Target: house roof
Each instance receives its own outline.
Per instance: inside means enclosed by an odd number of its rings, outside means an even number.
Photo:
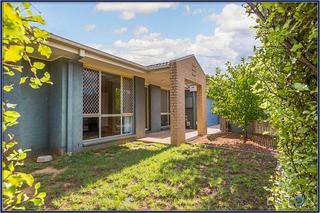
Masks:
[[[119,61],[138,67],[142,69],[146,69],[146,66],[136,63],[120,57],[113,55],[97,49],[71,40],[54,34],[50,32],[50,36],[49,40],[58,41],[72,46],[80,48],[86,50],[91,51],[100,55],[104,57],[110,58]]]
[[[157,71],[158,69],[169,68],[170,64],[170,62],[177,61],[186,60],[184,59],[194,58],[203,73],[204,73],[199,63],[196,58],[193,54],[174,59],[164,62],[145,66],[135,62],[130,61],[126,59],[113,55],[97,49],[91,47],[71,40],[54,34],[50,32],[49,45],[50,47],[50,41],[52,46],[52,42],[58,42],[63,44],[64,45],[79,48],[79,51],[83,50],[97,54],[97,55],[110,60],[111,59],[121,63],[121,62],[129,65],[135,68],[141,69],[147,72],[150,71]]]
[[[189,54],[191,55],[187,55],[179,58],[173,59],[169,61],[155,64],[149,65],[147,67],[152,70],[157,69],[165,68],[169,67],[170,63],[170,62],[179,61],[185,60],[190,58],[194,58],[196,62],[201,69],[203,71],[201,66],[198,61],[194,55],[195,54]]]
[[[152,69],[150,70],[156,69],[169,67],[170,63],[171,62],[161,62],[163,63],[151,64],[153,65],[148,65],[147,68]]]

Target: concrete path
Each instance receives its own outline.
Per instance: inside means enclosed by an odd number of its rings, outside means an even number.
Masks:
[[[141,141],[148,142],[153,142],[166,144],[170,144],[171,139],[170,134],[170,130],[162,130],[164,131],[155,132],[146,134],[146,137],[137,140]],[[186,129],[186,142],[190,142],[198,138],[197,131],[198,130],[190,129]],[[220,128],[219,125],[215,125],[207,128],[207,133],[208,135],[218,133],[220,132]]]

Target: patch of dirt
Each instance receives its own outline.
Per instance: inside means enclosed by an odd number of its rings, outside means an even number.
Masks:
[[[63,172],[67,169],[67,167],[60,169],[56,169],[53,167],[49,166],[43,169],[37,170],[31,173],[32,175],[39,174],[52,174],[52,178],[54,178],[58,175]]]
[[[200,144],[205,145],[209,147],[225,148],[228,149],[246,151],[250,152],[263,153],[273,154],[277,153],[273,150],[269,148],[267,148],[249,139],[248,139],[245,144],[242,137],[240,134],[232,133],[218,133],[210,135],[202,137],[201,137],[192,142],[195,144]]]

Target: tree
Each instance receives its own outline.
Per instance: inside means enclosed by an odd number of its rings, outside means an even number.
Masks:
[[[276,210],[316,210],[318,201],[317,192],[317,121],[317,60],[318,56],[317,47],[317,32],[318,20],[316,3],[249,3],[245,6],[249,15],[253,14],[257,17],[256,34],[262,45],[261,47],[256,49],[251,61],[252,68],[259,78],[254,90],[263,100],[262,106],[268,116],[268,120],[276,131],[278,146],[280,169],[276,172],[274,186],[270,189],[274,196],[269,199],[274,203]],[[305,202],[301,205],[297,205],[294,199],[298,196],[302,196]]]
[[[38,89],[45,83],[53,84],[50,81],[50,76],[47,71],[40,77],[39,71],[44,70],[45,64],[37,61],[32,61],[28,55],[37,52],[41,55],[49,58],[51,53],[50,48],[46,45],[46,41],[49,35],[46,31],[40,29],[34,25],[45,23],[41,16],[34,15],[30,9],[31,3],[24,2],[23,4],[15,4],[15,6],[9,3],[2,3],[2,9],[3,13],[2,18],[2,69],[6,79],[13,76],[18,72],[23,72],[27,68],[20,65],[20,62],[25,61],[29,64],[32,76],[20,78],[16,85],[12,84],[3,86],[3,90],[7,93],[11,91],[17,86],[28,83],[31,88]],[[8,135],[8,140],[2,142],[2,152],[3,156],[2,163],[2,190],[3,196],[2,198],[4,210],[11,210],[24,209],[28,202],[38,206],[43,205],[46,194],[38,191],[41,183],[34,183],[34,179],[32,175],[27,173],[19,172],[16,167],[23,165],[24,160],[27,156],[29,150],[15,149],[14,147],[17,143],[13,135]],[[5,133],[7,129],[14,125],[17,125],[20,114],[14,110],[17,104],[2,102],[2,132]],[[34,193],[29,197],[22,189],[28,186],[32,187]]]
[[[256,77],[249,66],[250,65],[243,60],[239,65],[233,66],[229,63],[227,63],[227,67],[226,74],[222,74],[220,70],[217,70],[217,72],[214,76],[208,77],[208,96],[215,100],[214,108],[213,106],[212,110],[213,112],[239,125],[242,129],[244,133],[244,142],[246,142],[248,129],[251,122],[261,118],[263,114],[262,108],[259,108],[260,100],[259,96],[253,93],[251,89],[255,84],[257,80]]]

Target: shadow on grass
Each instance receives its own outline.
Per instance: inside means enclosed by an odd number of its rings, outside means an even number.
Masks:
[[[33,175],[41,184],[40,191],[44,191],[48,194],[45,203],[47,209],[57,209],[52,203],[52,201],[72,192],[76,192],[89,185],[94,183],[122,170],[167,150],[172,147],[168,145],[144,143],[140,142],[136,142],[123,145],[116,145],[100,151],[89,151],[75,154],[71,156],[62,156],[51,162],[47,163],[29,163],[23,167],[23,171],[27,171],[29,173],[49,167],[65,170],[55,177],[51,173],[37,174]]]
[[[41,183],[42,189],[49,193],[46,201],[47,209],[76,210],[225,210],[240,210],[244,209],[251,210],[270,209],[267,205],[268,192],[263,188],[270,186],[268,181],[276,166],[276,162],[273,157],[259,154],[219,149],[210,149],[195,145],[184,144],[180,146],[174,146],[151,143],[134,142],[116,146],[99,151],[76,154],[70,157],[64,156],[46,164],[29,164],[24,168],[29,172],[51,166],[57,169],[67,168],[53,179],[51,174],[44,174],[35,176]]]
[[[172,209],[181,209],[214,210],[267,210],[273,208],[267,205],[267,199],[270,195],[263,187],[270,187],[269,177],[274,173],[276,166],[276,160],[271,156],[262,155],[258,154],[218,149],[199,149],[195,150],[185,149],[180,152],[181,156],[189,156],[185,158],[170,160],[162,165],[161,174],[158,178],[159,180],[166,181],[174,185],[178,188],[177,193],[179,196],[172,197],[173,201]]]

